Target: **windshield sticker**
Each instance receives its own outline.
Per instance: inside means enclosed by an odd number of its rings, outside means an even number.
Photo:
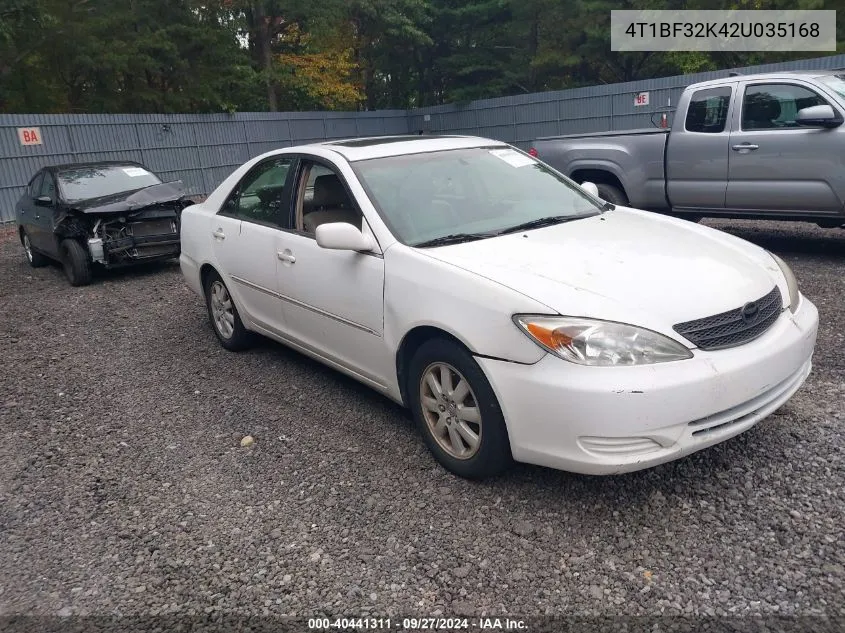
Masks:
[[[496,149],[494,150],[489,150],[489,153],[516,168],[522,167],[534,164],[536,162],[531,158],[511,149]]]
[[[131,177],[145,176],[149,174],[145,169],[136,167],[123,168],[124,173]]]

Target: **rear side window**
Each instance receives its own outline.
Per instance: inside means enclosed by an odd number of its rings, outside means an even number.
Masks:
[[[725,130],[732,91],[732,87],[717,87],[719,88],[704,89],[694,92],[689,105],[685,122],[685,131],[704,133],[720,133]]]
[[[792,84],[769,84],[751,86],[746,89],[742,111],[742,130],[749,130],[791,128],[800,127],[795,121],[798,110],[819,105],[828,105],[827,101],[814,92],[804,87]]]

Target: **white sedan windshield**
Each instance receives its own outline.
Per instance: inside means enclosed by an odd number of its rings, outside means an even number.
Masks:
[[[492,235],[520,225],[549,218],[575,219],[599,214],[603,209],[575,185],[531,157],[508,147],[491,147],[449,150],[358,161],[352,165],[383,218],[398,239],[407,244],[416,245],[454,234]]]

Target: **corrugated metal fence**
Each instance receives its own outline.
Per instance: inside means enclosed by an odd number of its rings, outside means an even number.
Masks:
[[[369,112],[239,113],[235,114],[179,115],[0,115],[0,222],[13,220],[14,206],[31,176],[43,165],[95,160],[134,160],[147,166],[166,180],[183,180],[190,195],[208,194],[234,169],[250,158],[275,148],[346,137],[403,134],[408,132],[407,111],[401,110]],[[22,146],[18,136],[18,127],[40,127],[42,144]]]
[[[674,106],[683,89],[691,83],[728,76],[730,70],[492,99],[407,111],[213,114],[195,115],[0,115],[0,222],[12,220],[15,203],[32,174],[44,165],[89,160],[129,159],[143,163],[167,180],[182,179],[191,195],[204,195],[213,190],[233,169],[255,155],[276,148],[336,138],[413,133],[420,131],[478,135],[505,141],[524,148],[537,136],[649,127],[653,116],[670,103]],[[744,73],[789,70],[845,68],[845,54],[828,57],[740,69]],[[19,141],[17,128],[40,127],[43,144],[23,146]],[[648,106],[635,106],[635,95],[649,92]]]

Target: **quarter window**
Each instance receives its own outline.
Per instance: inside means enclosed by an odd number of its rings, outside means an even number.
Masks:
[[[711,133],[722,133],[725,129],[732,91],[731,87],[720,87],[696,91],[690,101],[685,122],[685,129],[690,132]]]
[[[793,128],[799,127],[795,120],[798,111],[805,108],[820,105],[828,105],[827,101],[814,92],[801,86],[789,84],[771,84],[750,86],[746,88],[742,111],[742,130],[749,130]]]

